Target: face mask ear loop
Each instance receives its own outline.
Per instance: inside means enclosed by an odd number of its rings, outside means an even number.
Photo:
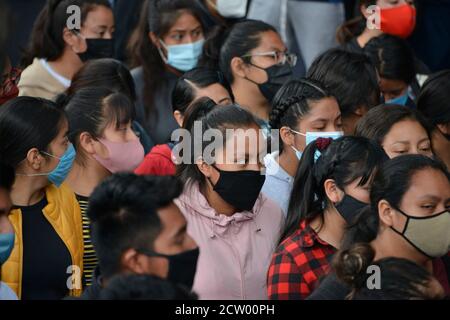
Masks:
[[[157,46],[157,49],[161,57],[161,58],[165,64],[168,64],[168,57],[165,56],[163,51],[162,50],[160,46]],[[165,44],[161,39],[158,39],[158,40],[162,46],[166,49],[167,53],[169,52],[168,48]]]
[[[410,220],[410,216],[397,207],[392,206],[394,209],[407,218],[405,225],[402,232],[397,231],[397,230],[392,227],[390,228],[392,229],[397,233],[403,236],[405,236],[404,235],[406,231]]]

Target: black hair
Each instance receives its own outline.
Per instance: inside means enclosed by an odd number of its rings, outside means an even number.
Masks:
[[[413,109],[405,106],[397,105],[379,105],[371,110],[359,120],[355,131],[355,135],[365,137],[373,140],[382,145],[385,137],[396,123],[406,120],[410,120],[417,121],[426,131],[429,138],[431,139],[431,128],[428,122],[420,113]]]
[[[175,87],[172,93],[172,105],[173,111],[179,111],[183,114],[191,103],[195,100],[196,94],[196,88],[202,89],[214,84],[220,84],[226,89],[232,98],[234,100],[231,88],[229,84],[225,79],[220,71],[199,67],[187,72],[177,80]]]
[[[375,253],[374,249],[367,243],[358,243],[347,249],[339,251],[333,259],[332,265],[339,280],[348,285],[351,291],[347,298],[357,300],[400,300],[423,299],[432,299],[437,297],[429,296],[424,289],[428,287],[433,276],[426,270],[410,260],[397,258],[385,258],[380,260],[374,261]],[[373,273],[368,271],[370,266],[372,268],[377,267],[380,271],[380,288],[372,289],[368,288],[367,283],[370,277]]]
[[[414,80],[416,75],[414,54],[411,48],[405,40],[401,38],[386,34],[384,34],[369,41],[364,48],[364,51],[369,57],[378,70],[380,77],[393,80],[401,80],[410,85]]]
[[[206,32],[206,28],[202,18],[201,10],[196,2],[191,0],[147,0],[143,5],[140,20],[138,26],[131,36],[128,48],[132,58],[131,65],[133,67],[142,66],[144,78],[143,93],[144,103],[147,116],[158,116],[154,103],[154,98],[157,92],[165,82],[165,78],[166,66],[160,55],[158,49],[149,38],[149,32],[154,32],[156,36],[162,38],[170,29],[177,20],[180,15],[186,11],[193,15],[201,24],[204,32]]]
[[[36,147],[39,151],[52,152],[48,149],[50,144],[57,136],[66,118],[63,111],[57,108],[55,103],[45,99],[30,97],[17,97],[4,104],[0,109],[0,150],[1,160],[6,164],[15,168],[26,158],[29,150]]]
[[[323,223],[323,218],[324,210],[330,205],[324,189],[324,182],[328,179],[333,179],[338,187],[342,190],[349,184],[360,178],[358,185],[362,186],[369,182],[378,168],[387,158],[383,149],[377,144],[368,139],[360,137],[345,136],[333,141],[326,149],[321,151],[321,156],[315,161],[316,152],[321,150],[317,142],[311,143],[307,146],[300,161],[292,189],[285,226],[281,235],[280,242],[289,236],[298,229],[301,221],[310,221],[320,216]]]
[[[9,8],[5,1],[0,0],[0,72],[3,72],[8,58],[7,56],[6,47],[7,41],[9,38],[11,23],[11,17]]]
[[[199,157],[203,157],[205,149],[210,145],[210,142],[203,138],[206,131],[211,129],[220,131],[224,140],[223,144],[225,147],[226,133],[227,129],[247,128],[253,126],[259,127],[253,115],[238,105],[232,105],[216,107],[212,100],[205,98],[193,106],[193,110],[191,111],[189,116],[185,117],[185,128],[190,128],[190,136],[189,141],[183,141],[177,146],[183,149],[187,146],[191,146],[190,158],[187,163],[185,161],[177,166],[177,176],[186,184],[197,182],[202,190],[205,185],[206,179],[197,167],[196,162]],[[192,119],[201,122],[201,132],[195,130]],[[201,137],[196,136],[201,133]],[[208,158],[204,160],[208,163]]]
[[[418,110],[435,126],[439,124],[450,124],[450,104],[449,100],[450,86],[450,70],[444,70],[430,76],[422,87],[418,98],[417,105]]]
[[[130,72],[126,66],[121,62],[117,60],[109,58],[105,58],[101,59],[89,60],[83,66],[74,76],[72,80],[71,85],[66,91],[66,96],[71,97],[79,90],[86,87],[106,87],[124,94],[132,101],[136,101],[136,95],[134,82]]]
[[[102,275],[108,278],[120,271],[120,258],[124,251],[131,248],[138,249],[143,248],[153,250],[153,244],[161,230],[161,222],[156,210],[168,205],[181,194],[183,187],[179,180],[174,177],[139,176],[128,173],[121,173],[109,177],[96,188],[90,198],[87,214],[91,222],[91,236],[97,254]]]
[[[73,144],[77,152],[77,161],[82,165],[84,161],[83,155],[80,151],[79,142],[80,133],[87,132],[94,138],[100,138],[103,132],[108,125],[113,124],[118,128],[123,124],[127,124],[133,120],[135,116],[135,109],[133,104],[127,96],[104,87],[97,88],[95,87],[87,87],[79,90],[71,97],[65,108],[69,124],[69,139]]]
[[[186,289],[167,280],[149,275],[128,275],[119,275],[115,276],[109,281],[107,286],[101,291],[99,298],[101,300],[197,300],[196,294],[190,292]]]
[[[223,26],[217,27],[212,32],[205,43],[202,56],[198,65],[209,67],[213,69],[220,69],[229,83],[232,84],[234,80],[231,68],[231,62],[234,57],[242,57],[250,53],[250,51],[256,48],[260,45],[262,33],[272,31],[277,33],[276,29],[272,26],[262,21],[256,20],[246,20],[234,24],[230,29]],[[243,57],[244,62],[249,63],[252,57]]]
[[[315,59],[307,73],[307,77],[319,81],[325,85],[338,100],[343,119],[356,111],[359,107],[365,107],[369,109],[379,104],[380,96],[380,91],[376,69],[368,57],[362,54],[348,52],[341,49],[330,49],[319,56]]]
[[[15,180],[15,171],[13,167],[9,165],[2,163],[0,158],[0,189],[4,189],[8,191],[11,191],[13,185]]]
[[[422,155],[403,155],[384,162],[377,171],[372,182],[370,193],[370,205],[360,213],[354,224],[349,226],[343,241],[342,248],[349,248],[352,244],[361,242],[368,243],[375,239],[378,233],[380,222],[378,211],[378,203],[382,200],[386,200],[392,207],[399,208],[404,195],[410,189],[413,176],[418,172],[427,169],[431,169],[436,170],[442,173],[450,180],[450,175],[445,166],[441,162]]]
[[[308,114],[310,110],[312,102],[316,102],[328,97],[332,96],[324,87],[320,82],[308,79],[303,79],[299,80],[291,80],[282,86],[275,96],[272,105],[272,109],[269,116],[271,129],[280,129],[283,127],[288,127],[294,130],[298,130],[298,120]],[[283,144],[280,136],[280,151],[283,152]]]
[[[70,6],[76,6],[81,8],[81,23],[83,24],[89,12],[90,12],[98,6],[104,6],[111,9],[110,4],[108,0],[47,0],[46,4],[39,14],[34,24],[28,48],[25,52],[21,64],[24,68],[33,62],[33,58],[44,58],[50,61],[58,59],[62,54],[66,44],[63,38],[63,31],[67,26],[67,22],[71,15],[67,10]]]

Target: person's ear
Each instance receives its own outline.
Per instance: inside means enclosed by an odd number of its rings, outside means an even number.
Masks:
[[[136,274],[143,274],[146,272],[146,268],[143,265],[142,260],[140,256],[141,256],[136,250],[132,249],[127,249],[122,255],[120,259],[121,268],[122,270],[126,270]]]
[[[356,108],[353,113],[357,116],[361,118],[362,117],[368,112],[368,108],[365,106],[360,106]]]
[[[285,145],[293,146],[295,143],[295,134],[287,127],[282,127],[279,131],[280,137],[282,141]]]
[[[207,178],[211,178],[212,176],[212,170],[213,170],[212,166],[208,164],[202,158],[198,158],[196,162],[197,167],[202,174]]]
[[[39,171],[41,168],[43,164],[44,158],[37,148],[32,148],[27,152],[26,161],[29,167],[30,167],[34,170]]]
[[[365,19],[367,19],[374,13],[369,12],[368,7],[365,5],[361,4],[360,7],[360,11],[362,15]]]
[[[231,60],[230,64],[231,70],[233,75],[241,78],[245,78],[247,75],[247,66],[241,57],[235,57]]]
[[[378,204],[378,212],[380,220],[383,224],[391,228],[394,224],[394,219],[395,211],[389,203],[389,202],[385,200],[381,200]]]
[[[96,153],[94,146],[94,140],[91,135],[87,132],[82,132],[79,137],[79,146],[87,153],[91,155]]]
[[[445,135],[446,135],[450,134],[448,126],[450,125],[446,124],[437,124],[437,127],[440,132]]]
[[[325,193],[330,202],[334,203],[334,204],[338,203],[342,200],[344,196],[344,192],[338,187],[333,179],[327,179],[324,183],[324,187]]]
[[[178,110],[177,110],[173,112],[174,117],[179,126],[182,127],[183,125],[184,117],[180,111]]]
[[[81,53],[87,50],[87,46],[85,41],[73,31],[69,30],[68,28],[64,28],[63,33],[63,39],[66,44],[76,53]]]

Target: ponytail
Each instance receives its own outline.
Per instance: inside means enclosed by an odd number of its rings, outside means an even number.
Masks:
[[[347,249],[338,251],[333,259],[332,265],[335,271],[337,278],[344,283],[349,286],[352,290],[347,298],[352,299],[355,293],[366,286],[367,280],[370,275],[367,272],[368,267],[373,264],[375,253],[374,249],[368,243],[358,243]]]

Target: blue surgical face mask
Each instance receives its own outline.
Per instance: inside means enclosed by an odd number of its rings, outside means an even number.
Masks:
[[[14,247],[15,237],[15,233],[7,233],[3,234],[0,234],[0,265],[3,265],[8,259]]]
[[[296,155],[296,156],[298,159],[299,160],[301,159],[303,152],[302,152],[298,150],[293,146],[290,147],[294,150],[294,151]]]
[[[399,105],[406,106],[407,100],[408,102],[408,97],[409,97],[408,93],[406,93],[403,95],[398,97],[387,101],[386,104],[394,104]]]
[[[343,136],[344,135],[342,131],[322,132],[306,132],[306,134],[296,131],[291,129],[292,132],[296,134],[304,136],[306,139],[306,145],[308,145],[312,142],[316,141],[319,138],[331,138],[335,140]],[[320,151],[316,151],[315,159],[316,158],[317,159],[320,155]]]
[[[161,44],[163,45],[167,52],[167,59],[160,48],[158,48],[161,56],[164,62],[169,65],[178,70],[185,72],[190,70],[196,67],[203,48],[204,38],[196,42],[178,45],[172,45],[166,46],[162,40],[160,40]]]
[[[34,177],[37,176],[48,176],[48,180],[52,183],[58,187],[62,184],[67,177],[71,169],[76,156],[75,150],[72,144],[69,144],[68,148],[62,157],[58,157],[53,155],[46,152],[41,151],[42,153],[54,158],[59,159],[59,163],[55,169],[48,173],[28,174],[23,174],[17,173],[17,175],[22,176]]]

